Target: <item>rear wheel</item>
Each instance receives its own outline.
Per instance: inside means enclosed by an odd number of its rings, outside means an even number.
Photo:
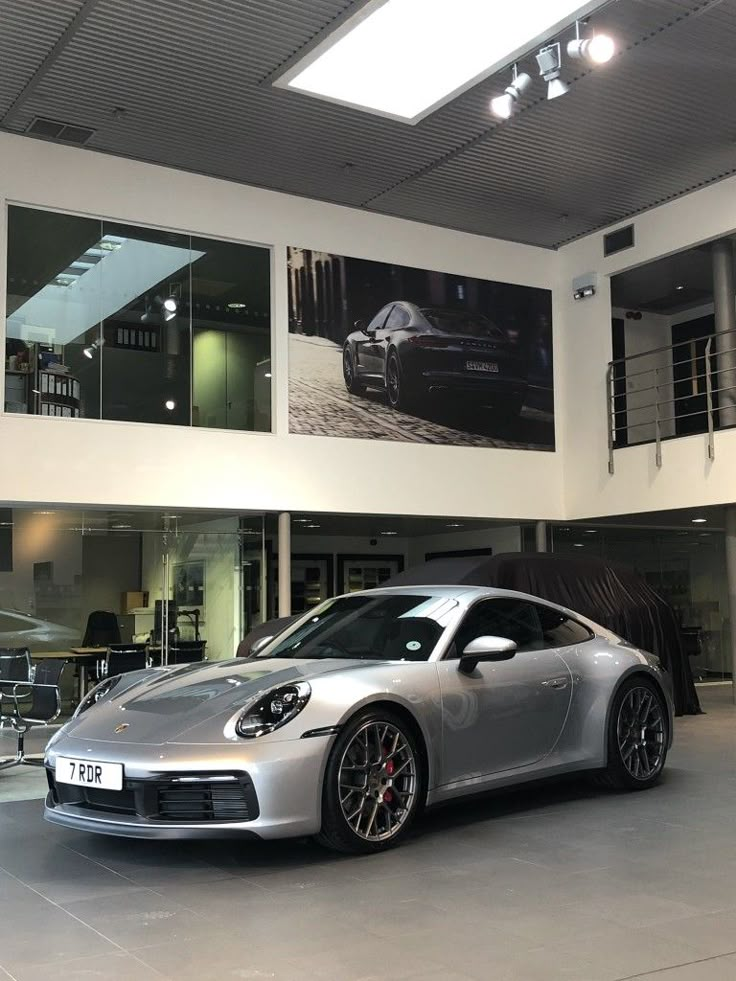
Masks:
[[[402,718],[387,709],[362,711],[348,723],[336,740],[327,763],[323,793],[322,828],[318,840],[330,848],[344,852],[369,853],[380,851],[399,843],[406,835],[423,801],[425,789],[422,762],[416,738],[412,729]]]
[[[365,386],[357,380],[353,355],[349,347],[345,346],[343,352],[343,371],[346,390],[352,394],[363,394],[365,391]]]
[[[398,355],[395,350],[389,353],[386,365],[386,389],[389,405],[398,411],[411,411],[417,403],[416,392],[406,380],[402,372]]]
[[[608,737],[608,766],[598,777],[599,783],[615,789],[643,790],[653,785],[660,779],[667,752],[669,719],[665,702],[656,684],[644,677],[634,677],[622,684],[614,699],[610,715]]]

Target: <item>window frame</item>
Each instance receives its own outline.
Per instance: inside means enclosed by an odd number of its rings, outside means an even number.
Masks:
[[[4,282],[7,271],[9,210],[13,207],[23,208],[65,216],[89,219],[100,222],[101,228],[106,223],[135,226],[153,231],[190,236],[189,238],[209,239],[224,244],[242,245],[266,250],[269,255],[269,289],[270,299],[269,346],[273,373],[277,372],[275,355],[277,338],[275,300],[277,290],[276,283],[280,268],[277,261],[281,247],[273,243],[234,237],[207,226],[197,227],[183,227],[148,221],[134,212],[130,214],[116,214],[93,212],[71,207],[61,207],[38,200],[19,199],[8,197],[4,202],[5,233],[4,237],[5,253],[0,274],[0,281]],[[187,426],[168,427],[166,423],[142,421],[132,422],[118,419],[90,418],[93,423],[114,426],[140,426],[229,433],[243,433],[250,436],[277,436],[277,419],[278,385],[272,383],[270,401],[270,429],[266,431],[256,430],[238,430],[215,427],[195,426],[191,423]],[[13,414],[5,411],[4,400],[0,405],[0,417]],[[51,419],[56,417],[30,414],[33,419]],[[7,339],[5,320],[1,325],[3,341]],[[190,405],[193,391],[193,380],[190,372]]]
[[[577,641],[571,644],[548,646],[526,650],[518,651],[519,656],[547,650],[552,651],[576,646],[582,643],[586,643],[594,639],[596,635],[592,629],[562,608],[535,598],[518,597],[520,601],[536,608],[540,607],[553,610],[562,614],[569,620],[588,633],[586,640]],[[457,637],[467,617],[482,603],[493,602],[516,597],[494,596],[483,596],[474,601],[466,610],[459,622],[455,625],[454,630],[445,651],[440,660],[460,660],[460,654],[457,649]]]

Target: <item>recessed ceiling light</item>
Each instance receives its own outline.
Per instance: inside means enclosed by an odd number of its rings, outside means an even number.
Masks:
[[[173,411],[176,407],[176,403],[174,400],[170,399],[165,401],[165,408],[169,411]]]
[[[232,302],[227,304],[227,310],[234,311],[241,310],[246,308],[246,304],[243,302]]]
[[[271,380],[272,374],[273,373],[267,372],[265,374],[264,372],[264,377]]]
[[[56,513],[55,511],[51,510],[40,510],[38,511],[34,511],[33,514],[36,515],[51,515]]]
[[[597,529],[585,529],[585,534],[596,534],[598,533]]]
[[[692,519],[692,523],[698,524],[702,524],[707,522],[707,518],[701,517],[696,518]]]
[[[578,0],[517,0],[509,4],[491,3],[486,0],[371,0],[275,81],[275,85],[407,122],[414,123],[486,77],[516,61],[518,57],[601,5],[602,1],[583,3]]]
[[[385,531],[381,531],[380,534],[382,536],[395,536],[398,534],[397,531],[387,530]]]
[[[680,291],[685,289],[685,286],[683,285],[677,285],[676,287],[676,291]]]
[[[304,526],[309,529],[316,529],[320,528],[320,524],[308,524]]]
[[[585,547],[583,543],[573,543],[573,547],[577,547],[580,548]]]
[[[454,522],[450,523],[447,523],[446,526],[448,528],[459,528],[464,526],[460,523]]]
[[[111,528],[115,530],[126,529],[130,529],[132,526],[126,523],[112,523]]]

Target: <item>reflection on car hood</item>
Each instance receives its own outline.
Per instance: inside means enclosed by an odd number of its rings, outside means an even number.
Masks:
[[[221,728],[232,715],[258,694],[275,686],[308,680],[324,674],[358,670],[376,662],[332,659],[298,660],[270,659],[247,661],[241,659],[202,665],[184,666],[168,670],[147,672],[129,689],[100,703],[66,725],[65,731],[68,735],[81,738],[110,740],[115,724],[124,721],[129,724],[131,740],[143,743],[159,743],[176,740],[200,726],[217,724]]]

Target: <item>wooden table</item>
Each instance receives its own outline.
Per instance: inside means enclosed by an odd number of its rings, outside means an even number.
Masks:
[[[60,659],[76,664],[79,670],[79,700],[83,699],[87,689],[87,667],[92,660],[102,658],[107,650],[106,646],[100,647],[76,647],[66,651],[44,651],[32,653],[30,658],[34,661],[49,659]]]

